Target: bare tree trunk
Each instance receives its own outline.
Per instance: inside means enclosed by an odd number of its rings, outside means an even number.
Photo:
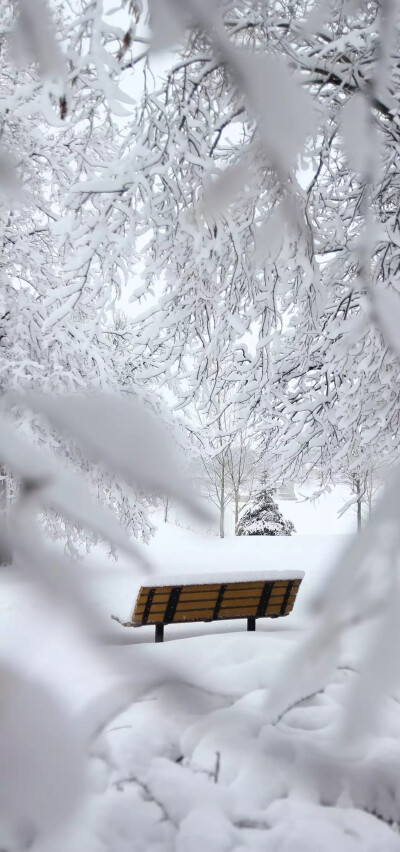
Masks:
[[[167,523],[168,519],[168,515],[170,506],[170,501],[168,497],[167,497],[164,502],[164,523]]]
[[[4,468],[0,467],[0,513],[6,512],[8,501],[7,484],[6,473]]]
[[[360,478],[355,478],[355,486],[357,497],[357,532],[360,533],[362,528],[362,504],[361,483]]]
[[[220,517],[219,534],[220,538],[224,538],[225,534],[224,524],[225,516],[225,508],[222,503],[220,509]]]
[[[239,495],[238,491],[235,491],[234,496],[234,507],[235,527],[235,535],[236,533],[236,528],[238,523],[239,517]]]
[[[220,501],[220,519],[219,532],[220,538],[224,538],[225,532],[225,463],[223,460],[221,470],[221,478]]]
[[[368,511],[368,517],[371,517],[373,498],[373,477],[372,472],[370,472],[366,480],[367,484],[367,489]]]

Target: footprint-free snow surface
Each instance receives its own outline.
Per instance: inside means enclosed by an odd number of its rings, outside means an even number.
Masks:
[[[156,565],[168,574],[245,570],[305,570],[305,577],[293,615],[284,619],[264,620],[254,633],[246,633],[244,622],[228,622],[222,625],[180,625],[166,631],[166,643],[153,645],[153,629],[125,629],[109,619],[112,613],[124,620],[130,613],[140,581],[128,565],[88,562],[81,573],[107,623],[111,624],[116,643],[108,649],[106,662],[100,653],[97,658],[68,620],[41,602],[35,603],[5,572],[0,613],[0,636],[4,651],[25,666],[29,653],[31,672],[47,680],[67,699],[72,713],[79,715],[118,680],[117,668],[129,671],[137,686],[137,701],[108,725],[89,761],[87,803],[60,836],[39,847],[44,852],[135,852],[241,852],[245,850],[285,852],[400,852],[400,836],[396,828],[400,815],[400,695],[389,695],[384,702],[378,728],[362,752],[344,761],[337,748],[337,732],[346,691],[358,675],[352,645],[343,650],[343,660],[330,679],[273,718],[268,711],[269,690],[303,636],[309,620],[307,604],[315,587],[321,583],[343,544],[338,536],[213,541],[179,531],[161,533],[150,548]]]

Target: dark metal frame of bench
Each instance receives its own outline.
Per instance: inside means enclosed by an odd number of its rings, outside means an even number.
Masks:
[[[274,618],[285,616],[291,612],[301,583],[301,578],[287,579],[283,577],[261,580],[233,581],[222,583],[191,583],[164,585],[142,586],[139,592],[130,625],[136,627],[147,625],[155,625],[155,642],[162,642],[164,637],[164,627],[169,624],[219,621],[247,618],[247,631],[256,631],[256,619],[269,617]]]

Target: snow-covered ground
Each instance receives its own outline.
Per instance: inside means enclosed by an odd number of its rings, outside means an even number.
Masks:
[[[356,512],[354,507],[349,508],[345,514],[339,517],[340,510],[352,496],[349,486],[343,483],[334,486],[314,500],[309,499],[317,492],[318,487],[317,483],[308,483],[301,486],[296,486],[296,501],[286,501],[278,500],[279,507],[285,518],[292,520],[299,535],[342,535],[351,534],[356,531]]]
[[[113,613],[123,619],[130,617],[140,579],[128,562],[109,562],[97,552],[82,564],[82,583],[97,605],[106,626],[111,626],[116,644],[96,655],[64,613],[31,598],[7,571],[3,571],[0,611],[0,639],[5,657],[9,654],[33,674],[53,685],[76,715],[128,672],[137,686],[137,701],[109,725],[89,766],[90,789],[85,806],[62,835],[34,848],[41,852],[159,852],[243,852],[248,849],[275,852],[391,852],[400,849],[399,833],[387,823],[398,820],[400,803],[400,694],[386,698],[378,729],[363,753],[344,762],[336,751],[335,735],[347,686],[357,677],[351,643],[344,650],[341,664],[331,679],[276,717],[268,715],[269,690],[310,623],[309,603],[345,544],[346,537],[330,535],[218,540],[164,524],[149,547],[156,573],[184,572],[187,576],[236,570],[304,570],[305,576],[293,614],[284,619],[261,621],[255,634],[245,632],[245,622],[168,627],[164,645],[153,644],[153,628],[124,629],[110,619]]]

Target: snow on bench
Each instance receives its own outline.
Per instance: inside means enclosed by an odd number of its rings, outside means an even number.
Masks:
[[[304,573],[300,571],[269,571],[266,576],[266,572],[245,572],[223,573],[223,583],[219,573],[219,580],[216,574],[205,574],[198,578],[188,580],[188,576],[164,576],[152,586],[142,586],[138,594],[131,622],[127,622],[124,626],[134,626],[155,625],[155,642],[163,641],[165,624],[189,623],[200,621],[206,622],[247,618],[247,629],[252,631],[256,630],[256,619],[268,617],[275,618],[288,615],[292,610]]]

